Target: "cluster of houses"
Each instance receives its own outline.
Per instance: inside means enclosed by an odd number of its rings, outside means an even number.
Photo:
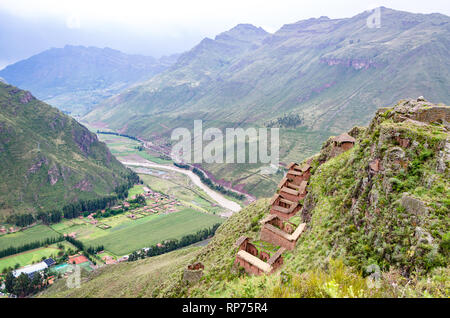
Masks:
[[[238,249],[235,260],[235,264],[241,266],[247,273],[258,275],[272,273],[281,267],[283,263],[283,253],[287,250],[293,250],[299,238],[305,229],[307,223],[301,223],[302,218],[301,213],[303,206],[303,202],[308,192],[307,189],[311,173],[311,166],[312,158],[301,165],[292,162],[287,166],[288,172],[278,185],[278,190],[272,198],[270,202],[270,214],[261,221],[260,241],[265,243],[252,242],[250,238],[243,236],[238,239],[235,244]],[[350,149],[354,146],[355,139],[347,134],[343,134],[332,139],[331,157],[339,154]],[[275,252],[273,247],[280,247]]]
[[[19,228],[11,226],[12,227],[6,228],[5,226],[1,226],[3,227],[0,227],[0,235],[11,233],[15,233],[15,232],[19,231]]]
[[[78,233],[74,232],[70,232],[72,233],[65,233],[63,234],[65,238],[66,237],[70,237],[74,239],[76,239],[76,234]]]
[[[88,215],[87,218],[89,219],[89,223],[93,225],[97,225],[98,223],[98,219],[97,221],[94,217],[95,213],[92,213]],[[83,218],[81,215],[80,218]]]

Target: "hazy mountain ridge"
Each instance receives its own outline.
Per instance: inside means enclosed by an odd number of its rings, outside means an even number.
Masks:
[[[53,48],[11,65],[0,71],[0,76],[13,85],[29,90],[39,98],[61,109],[79,115],[85,113],[102,100],[115,94],[135,83],[148,79],[170,67],[176,60],[178,55],[163,57],[158,60],[152,57],[126,54],[109,48],[102,48],[67,45],[63,48]]]
[[[129,172],[110,152],[104,143],[98,141],[97,136],[70,117],[58,110],[34,98],[30,92],[21,90],[13,86],[0,83],[0,177],[2,181],[0,185],[0,216],[11,213],[35,212],[41,210],[46,211],[53,208],[60,208],[68,203],[83,199],[90,199],[110,195],[116,186],[127,183],[127,176]]]

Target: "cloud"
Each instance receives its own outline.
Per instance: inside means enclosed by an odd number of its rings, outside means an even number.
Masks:
[[[353,16],[373,7],[382,5],[393,9],[424,13],[437,12],[450,15],[450,1],[434,0],[313,0],[229,0],[225,1],[215,0],[125,0],[42,0],[38,1],[22,0],[0,0],[0,59],[15,61],[51,47],[62,47],[66,44],[87,45],[102,47],[106,46],[126,52],[158,56],[188,50],[205,37],[213,38],[218,34],[231,28],[240,23],[250,23],[271,32],[276,32],[282,25],[313,17],[327,16],[331,18],[343,18]]]

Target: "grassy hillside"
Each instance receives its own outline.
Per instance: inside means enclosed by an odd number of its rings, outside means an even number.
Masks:
[[[345,19],[309,19],[286,25],[273,34],[268,34],[248,25],[240,25],[212,39],[206,39],[181,57],[169,70],[106,101],[83,118],[89,122],[101,122],[113,129],[152,141],[159,137],[169,139],[172,129],[178,127],[192,128],[194,119],[202,119],[205,127],[261,127],[285,115],[299,115],[305,120],[297,126],[281,127],[281,162],[301,160],[316,153],[328,137],[349,129],[354,125],[366,125],[377,108],[393,104],[401,98],[425,96],[431,101],[449,103],[450,61],[448,53],[450,46],[450,17],[438,14],[415,14],[381,8],[382,23],[380,28],[367,28],[366,21],[371,13],[367,12]],[[266,196],[275,189],[277,180],[266,180],[258,174],[241,181],[246,190],[258,196]],[[234,165],[205,165],[217,178],[238,184]],[[249,165],[244,174],[249,176],[256,167]]]
[[[0,180],[0,216],[11,213],[24,212],[31,212],[59,208],[67,203],[83,199],[88,199],[110,195],[116,186],[127,182],[126,176],[131,172],[113,157],[104,143],[99,142],[96,136],[70,117],[65,115],[60,111],[36,99],[28,92],[6,84],[0,83]]]
[[[81,288],[67,289],[65,280],[59,280],[49,289],[41,293],[38,297],[108,297],[112,298],[121,297],[150,297],[159,284],[161,284],[172,272],[186,263],[198,249],[198,246],[193,248],[187,248],[175,251],[162,255],[138,261],[121,263],[111,266],[106,266],[91,274],[82,271]]]
[[[199,297],[443,297],[449,297],[449,228],[450,197],[449,184],[450,138],[447,124],[427,124],[402,118],[401,109],[417,110],[418,103],[414,101],[401,101],[395,108],[379,110],[368,128],[356,128],[349,132],[357,139],[355,148],[330,159],[331,142],[327,141],[313,161],[312,176],[303,208],[299,213],[308,226],[294,250],[283,254],[284,264],[280,271],[270,276],[248,276],[233,266],[236,250],[234,243],[242,234],[258,240],[260,221],[269,211],[268,200],[259,200],[233,216],[220,226],[211,242],[205,247],[192,253],[174,267],[167,278],[155,284],[151,281],[146,282],[146,292],[132,293],[132,296]],[[132,271],[125,271],[125,265],[110,267],[91,279],[85,286],[108,285],[111,277],[118,277],[118,285],[132,284],[134,277]],[[204,276],[198,283],[191,285],[181,279],[184,267],[195,261],[201,261],[205,266]],[[96,297],[105,295],[100,286],[94,293],[91,288],[82,286],[75,294],[82,297]],[[152,271],[155,259],[146,259],[133,266]],[[381,270],[379,279],[371,281],[367,278],[375,265]],[[46,296],[70,294],[49,289]],[[429,104],[421,102],[418,109],[427,109]],[[166,258],[177,259],[173,254],[166,254]],[[373,168],[377,159],[379,168]]]

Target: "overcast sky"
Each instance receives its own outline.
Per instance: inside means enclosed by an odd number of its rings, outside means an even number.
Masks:
[[[213,37],[217,34],[231,28],[239,23],[250,23],[261,27],[270,32],[274,32],[284,24],[307,18],[325,16],[332,18],[350,17],[369,9],[383,5],[390,8],[417,13],[430,13],[437,12],[450,15],[450,0],[393,0],[389,1],[363,0],[228,0],[221,1],[211,0],[166,0],[160,1],[114,0],[0,0],[0,69],[7,64],[30,56],[51,47],[62,47],[66,44],[87,45],[115,48],[127,53],[145,54],[157,57],[187,50],[196,44],[205,37]]]

